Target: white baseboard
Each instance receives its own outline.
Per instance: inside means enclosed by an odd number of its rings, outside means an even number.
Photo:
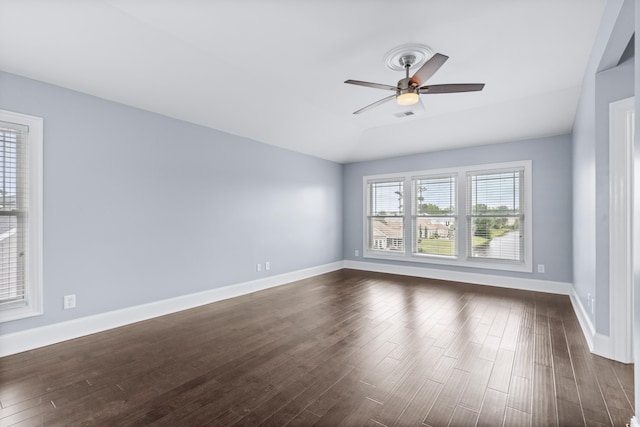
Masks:
[[[573,288],[570,296],[572,304],[582,330],[583,334],[592,353],[609,359],[615,360],[612,340],[610,336],[597,333],[593,324],[585,308],[576,292]],[[629,363],[629,361],[618,360],[623,363]]]
[[[256,280],[232,285],[154,302],[67,321],[0,336],[0,357],[9,355],[80,337],[118,327],[172,313],[243,295],[278,286],[329,272],[338,270],[343,268],[343,261],[332,263]]]
[[[596,332],[593,339],[593,347],[590,351],[595,354],[612,360],[616,360],[622,363],[629,363],[628,361],[618,360],[615,357],[613,350],[612,340],[610,336],[604,335]]]
[[[251,293],[344,268],[409,276],[461,282],[523,290],[569,295],[590,351],[604,357],[611,358],[610,337],[597,333],[573,287],[570,283],[521,278],[427,268],[345,260],[279,275],[154,302],[67,321],[0,336],[0,357],[9,355],[84,336],[160,316]]]
[[[592,353],[594,350],[594,343],[596,334],[594,326],[589,317],[585,308],[577,294],[574,289],[570,295],[571,302],[575,313],[584,335],[590,350]]]
[[[550,281],[475,273],[419,267],[378,263],[344,260],[344,268],[409,276],[435,279],[468,283],[515,289],[550,293],[566,295],[571,295],[573,291],[573,287],[571,283]]]
[[[636,417],[634,415],[630,421],[630,426],[633,427],[640,427],[640,423]]]
[[[519,278],[446,270],[378,263],[344,260],[344,268],[419,277],[453,281],[523,290],[560,294],[569,296],[590,351],[596,355],[615,360],[612,347],[612,341],[610,337],[596,332],[594,327],[572,284],[571,283],[539,280],[535,279]],[[620,361],[627,364],[629,361]]]

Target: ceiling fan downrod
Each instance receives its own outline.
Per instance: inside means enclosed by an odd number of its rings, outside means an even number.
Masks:
[[[415,63],[416,57],[413,55],[403,55],[399,60],[400,64],[404,67],[406,75],[406,78],[409,78],[409,70],[414,63]]]

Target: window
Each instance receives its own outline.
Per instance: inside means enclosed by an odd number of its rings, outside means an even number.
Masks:
[[[367,246],[369,249],[383,252],[394,252],[398,253],[404,251],[404,212],[403,208],[404,202],[404,184],[403,180],[393,180],[391,181],[371,182],[368,187],[369,188],[368,199],[368,212],[367,217],[368,231]]]
[[[524,168],[518,168],[505,171],[485,172],[468,172],[468,227],[471,231],[469,235],[468,254],[471,258],[522,262],[524,254],[522,228],[524,217],[522,207]]]
[[[366,211],[364,253],[365,257],[505,270],[531,272],[532,259],[531,204],[531,161],[514,162],[364,177]],[[410,194],[406,194],[405,189],[410,189]]]
[[[36,315],[42,313],[41,258],[41,244],[42,216],[41,186],[42,119],[0,110],[0,306],[0,322]]]
[[[418,254],[445,256],[457,256],[455,233],[457,215],[456,206],[456,175],[447,176],[413,178],[413,202],[414,214],[412,223],[414,232],[413,253]]]

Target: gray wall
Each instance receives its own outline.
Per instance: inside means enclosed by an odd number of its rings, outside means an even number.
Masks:
[[[342,165],[289,151],[6,73],[0,73],[0,109],[44,117],[44,315],[1,324],[0,333],[7,333],[288,272],[342,260]],[[77,309],[62,310],[63,294],[77,294]],[[272,271],[257,273],[255,265],[271,261]]]
[[[609,162],[609,102],[626,98],[634,95],[635,57],[628,58],[626,62],[618,64],[633,32],[633,17],[632,0],[613,0],[608,3],[583,81],[581,97],[576,115],[572,137],[574,182],[573,212],[574,286],[583,306],[587,307],[587,294],[595,295],[595,314],[588,313],[598,333],[609,335]]]
[[[344,168],[344,249],[345,259],[381,263],[417,266],[488,274],[566,282],[572,282],[572,271],[571,202],[572,196],[571,139],[569,134],[539,139],[420,154],[389,159],[348,164]],[[353,254],[357,248],[363,254],[363,176],[370,175],[511,161],[532,160],[533,220],[533,257],[534,273],[524,273],[446,266],[435,264],[400,262],[357,257]],[[535,265],[540,263],[545,264],[546,273],[537,273]]]
[[[576,115],[572,136],[573,170],[573,260],[574,288],[584,307],[588,307],[587,298],[588,292],[595,296],[596,269],[595,228],[595,168],[595,76],[585,76],[583,81],[582,92]],[[589,313],[592,323],[595,323],[595,316]]]

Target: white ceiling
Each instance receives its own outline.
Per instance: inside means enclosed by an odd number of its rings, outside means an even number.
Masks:
[[[337,162],[350,162],[458,147],[502,142],[571,132],[582,79],[606,0],[395,0],[314,0],[230,1],[180,0],[0,0],[0,69],[53,84]],[[420,43],[451,57],[428,83],[487,83],[483,92],[457,94],[423,95],[424,110],[411,117],[399,118],[392,115],[402,110],[392,102],[357,116],[352,112],[389,94],[383,90],[343,84],[346,78],[395,85],[404,73],[386,68],[383,56],[394,47],[408,43]]]

